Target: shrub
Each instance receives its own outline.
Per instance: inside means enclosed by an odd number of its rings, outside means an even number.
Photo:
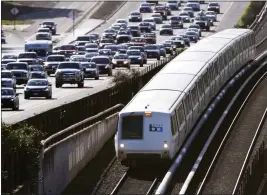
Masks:
[[[40,141],[44,138],[45,134],[31,126],[24,124],[19,125],[16,129],[10,125],[2,123],[2,136],[1,134],[2,142],[1,144],[2,148],[2,192],[11,192],[21,184],[26,181],[29,181],[36,178],[38,174],[39,168],[39,157],[41,146]]]
[[[249,3],[241,17],[238,21],[236,25],[234,26],[237,28],[246,28],[252,24],[256,18],[256,17],[260,12],[262,8],[266,2],[262,1],[257,2],[255,1],[256,2],[251,2]]]
[[[132,69],[128,71],[117,71],[114,75],[113,79],[112,79],[111,83],[114,83],[116,85],[124,82],[132,78],[140,75],[140,71],[139,71],[135,69]]]

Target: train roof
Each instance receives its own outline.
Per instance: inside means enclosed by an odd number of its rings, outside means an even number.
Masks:
[[[170,62],[156,75],[143,87],[140,91],[124,108],[121,112],[154,111],[159,111],[163,112],[170,113],[173,106],[177,104],[179,99],[181,99],[188,91],[195,82],[200,74],[207,67],[209,63],[218,53],[226,48],[230,43],[238,38],[238,37],[243,35],[252,31],[248,29],[228,29],[223,31],[222,31],[200,41],[186,50]]]

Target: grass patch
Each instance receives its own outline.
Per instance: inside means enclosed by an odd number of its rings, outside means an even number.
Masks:
[[[14,25],[14,21],[10,20],[1,20],[2,25]],[[21,25],[25,24],[25,21],[20,20],[16,20],[15,24],[17,25]]]
[[[235,24],[235,28],[247,28],[253,23],[256,18],[257,15],[259,14],[266,2],[264,1],[260,1],[254,2],[254,1],[249,3],[241,17],[238,21],[236,25]]]

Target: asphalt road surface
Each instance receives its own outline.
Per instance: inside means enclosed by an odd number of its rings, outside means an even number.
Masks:
[[[53,88],[53,100],[48,100],[40,98],[35,98],[28,100],[24,100],[23,91],[23,87],[18,89],[18,93],[21,93],[20,98],[20,111],[6,111],[2,112],[2,120],[7,123],[14,123],[25,119],[38,113],[44,112],[45,111],[82,98],[91,94],[97,92],[106,88],[110,85],[112,77],[101,76],[99,80],[85,80],[85,87],[82,89],[76,87],[76,85],[66,85],[62,88],[55,88],[55,82],[54,77],[50,77],[49,79],[52,84]],[[233,27],[233,26],[242,14],[248,2],[220,2],[222,14],[218,14],[217,18],[219,22],[215,23],[215,25],[210,32],[202,31],[202,38],[208,36],[217,31],[217,29],[221,30]],[[95,30],[93,33],[101,33],[118,19],[128,18],[128,14],[132,11],[137,11],[139,7],[140,3],[132,2],[128,2],[109,20],[103,25]],[[160,25],[157,25],[157,43],[160,43],[171,38],[171,36],[160,36],[158,32]],[[189,25],[185,23],[184,29],[175,29],[174,32],[175,35],[183,34],[186,30]],[[201,4],[201,9],[207,10],[207,4]],[[143,19],[149,18],[151,14],[143,14]],[[136,65],[132,65],[131,68],[134,69],[143,69]],[[144,65],[144,67],[148,66],[156,60],[149,60],[147,65]],[[172,14],[175,15],[179,13],[179,11],[173,11]],[[119,70],[128,71],[122,68]],[[116,71],[119,69],[115,69],[113,73]],[[164,21],[165,24],[169,21]],[[184,6],[185,4],[181,5]]]

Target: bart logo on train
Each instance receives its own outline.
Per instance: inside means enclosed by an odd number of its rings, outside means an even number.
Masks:
[[[149,124],[149,131],[154,132],[163,132],[163,125],[157,124]]]

